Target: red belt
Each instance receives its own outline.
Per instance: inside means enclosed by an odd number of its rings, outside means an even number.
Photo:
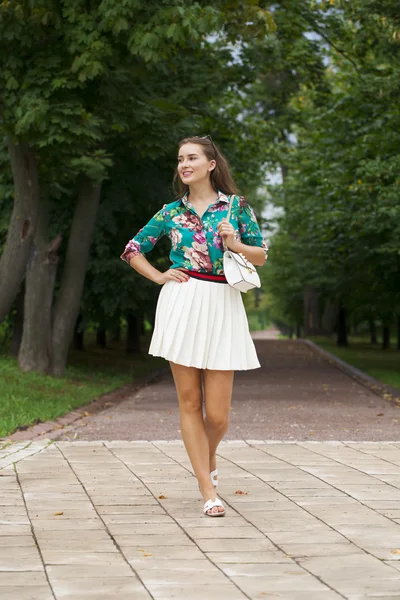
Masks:
[[[224,275],[217,275],[210,273],[205,273],[183,269],[181,270],[183,271],[193,278],[205,280],[218,283],[222,283],[226,284],[228,283]]]

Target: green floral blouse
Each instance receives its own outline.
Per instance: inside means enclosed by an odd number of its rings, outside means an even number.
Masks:
[[[210,205],[201,217],[197,214],[187,196],[188,192],[181,198],[169,204],[165,204],[139,232],[128,242],[123,253],[120,258],[128,263],[134,255],[149,253],[163,235],[167,235],[171,241],[170,259],[172,263],[171,268],[182,267],[189,270],[223,275],[223,254],[224,250],[222,240],[217,231],[217,225],[222,219],[227,217],[229,205],[229,197],[218,190],[218,196],[215,203]],[[247,245],[262,247],[267,255],[268,247],[262,235],[255,215],[253,210],[243,197],[235,196],[231,208],[230,222],[235,228],[235,239]]]

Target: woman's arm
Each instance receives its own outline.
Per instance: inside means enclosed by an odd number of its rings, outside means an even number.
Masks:
[[[189,276],[178,268],[170,269],[165,272],[161,272],[151,265],[144,255],[138,254],[129,259],[129,265],[136,271],[157,284],[162,285],[169,279],[181,282],[189,280]]]
[[[255,246],[250,246],[241,242],[235,240],[227,247],[234,252],[243,254],[247,260],[248,260],[256,266],[261,266],[265,263],[267,256],[264,248]]]
[[[156,283],[161,284],[161,277],[164,274],[151,265],[144,255],[138,254],[131,257],[129,261],[129,265],[136,271],[147,278]]]
[[[226,246],[232,251],[243,254],[245,258],[257,266],[263,266],[268,256],[268,247],[263,237],[253,210],[243,197],[239,198],[239,207],[238,222],[241,241],[235,239],[233,226],[228,222],[226,218],[222,219],[218,226],[219,233],[224,237]]]

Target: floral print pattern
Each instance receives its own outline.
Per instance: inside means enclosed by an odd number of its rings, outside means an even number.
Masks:
[[[218,195],[215,203],[210,205],[201,217],[195,211],[192,204],[187,199],[187,193],[181,198],[169,204],[165,204],[152,218],[128,243],[120,258],[128,263],[133,256],[140,254],[144,255],[149,252],[163,235],[167,235],[171,241],[170,259],[172,263],[171,268],[182,267],[193,271],[206,272],[220,275],[223,274],[223,254],[224,250],[222,240],[218,233],[217,226],[222,219],[227,217],[230,198],[219,190]],[[234,196],[231,209],[230,222],[235,228],[235,239],[247,245],[262,247],[267,257],[268,247],[262,236],[253,208],[246,202],[244,197]]]

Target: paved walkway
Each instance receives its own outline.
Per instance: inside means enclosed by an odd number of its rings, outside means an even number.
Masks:
[[[202,504],[184,447],[180,441],[128,442],[42,442],[2,444],[0,457],[0,599],[4,600],[126,600],[163,599],[198,600],[280,599],[285,600],[400,600],[400,443],[228,441],[222,443],[219,450],[220,494],[227,506],[226,518],[214,519],[201,515]]]
[[[262,368],[249,371],[235,372],[235,378],[230,427],[225,439],[310,440],[334,440],[391,441],[400,440],[400,400],[390,402],[374,391],[373,387],[367,387],[353,378],[304,342],[259,338],[255,341]],[[116,402],[108,401],[106,410],[93,415],[91,408],[87,406],[87,416],[71,425],[45,436],[66,441],[81,440],[137,440],[180,439],[179,414],[174,383],[167,363],[167,370],[163,377],[127,396],[122,402],[119,395]],[[29,437],[29,432],[19,432],[18,437]]]

